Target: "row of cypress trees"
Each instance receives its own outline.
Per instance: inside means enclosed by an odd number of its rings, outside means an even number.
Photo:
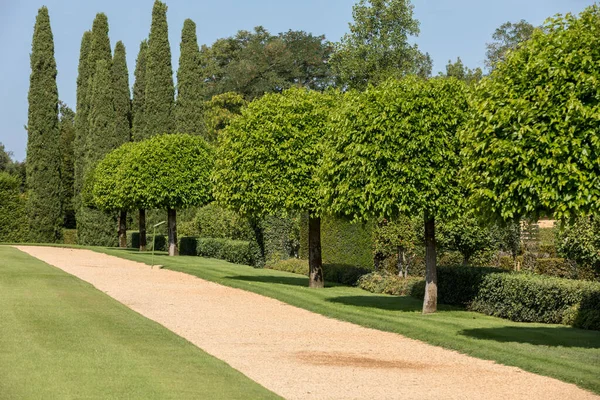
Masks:
[[[185,21],[182,33],[180,65],[177,75],[178,79],[177,101],[175,95],[165,4],[156,0],[153,7],[149,39],[141,42],[134,75],[133,98],[130,89],[125,47],[121,41],[116,43],[113,54],[110,43],[108,18],[103,12],[96,15],[91,30],[84,32],[81,42],[77,81],[76,111],[74,126],[72,180],[65,179],[65,174],[69,174],[69,168],[61,165],[58,96],[53,39],[47,7],[43,7],[39,10],[35,25],[32,48],[29,106],[27,167],[29,228],[32,240],[39,242],[55,242],[60,240],[63,221],[63,209],[71,206],[65,198],[65,185],[72,184],[73,199],[72,206],[75,211],[79,243],[87,245],[115,246],[118,238],[121,246],[126,246],[126,209],[113,216],[86,206],[86,181],[94,167],[106,154],[126,142],[143,140],[158,134],[179,132],[200,134],[202,130],[201,109],[202,105],[201,70],[195,23],[189,19]],[[145,245],[145,210],[140,210],[141,245]]]

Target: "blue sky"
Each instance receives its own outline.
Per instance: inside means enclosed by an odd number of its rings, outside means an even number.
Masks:
[[[45,4],[49,9],[55,44],[55,53],[58,69],[59,97],[74,109],[75,103],[75,88],[80,40],[84,31],[90,29],[96,12],[104,12],[109,17],[111,45],[122,39],[126,47],[129,71],[131,75],[140,41],[148,36],[153,0],[18,0],[0,0],[0,53],[4,56],[0,66],[0,140],[21,161],[25,156],[27,136],[23,127],[27,122],[27,94],[29,82],[29,57],[33,27],[38,8]],[[241,29],[251,30],[254,26],[263,25],[273,34],[291,29],[326,35],[328,40],[336,41],[347,32],[353,5],[357,0],[210,0],[167,0],[169,32],[175,72],[179,55],[179,38],[184,19],[191,18],[197,23],[199,43],[211,44],[218,38],[230,36]],[[485,46],[495,29],[504,22],[524,19],[536,25],[540,24],[548,17],[558,13],[577,12],[594,3],[594,0],[506,0],[493,2],[484,0],[413,0],[416,18],[421,22],[421,34],[416,40],[422,50],[430,53],[433,58],[435,72],[443,70],[448,60],[460,56],[468,67],[484,66]]]

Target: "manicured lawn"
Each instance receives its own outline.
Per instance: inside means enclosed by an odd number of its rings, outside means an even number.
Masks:
[[[382,330],[399,333],[403,335],[481,358],[519,367],[525,370],[570,382],[600,394],[600,331],[587,331],[559,325],[517,323],[476,313],[463,311],[455,308],[442,306],[437,314],[424,316],[420,313],[422,302],[410,297],[396,297],[372,294],[357,288],[338,286],[331,286],[321,290],[307,289],[307,278],[299,275],[232,264],[224,261],[194,257],[182,257],[170,258],[162,255],[156,257],[156,263],[161,264],[166,268],[191,274],[207,280],[265,295],[299,307],[331,317]],[[150,255],[115,249],[93,249],[109,254],[150,264]]]
[[[0,247],[0,398],[5,399],[255,399],[273,399],[278,397],[221,361],[212,357],[160,325],[143,317],[84,282],[13,248]]]

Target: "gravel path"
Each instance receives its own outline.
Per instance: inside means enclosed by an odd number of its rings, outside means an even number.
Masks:
[[[155,269],[143,264],[86,250],[19,246],[17,248],[86,281],[137,312],[161,324],[214,356],[223,360],[255,381],[287,399],[542,399],[598,399],[598,397],[573,385],[492,362],[474,358],[397,335],[335,320],[252,293],[220,285],[178,272]]]

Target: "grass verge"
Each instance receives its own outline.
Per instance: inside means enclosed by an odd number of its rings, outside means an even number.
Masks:
[[[145,399],[245,399],[250,398],[273,399],[280,398],[251,380],[225,363],[205,353],[189,342],[156,323],[140,315],[79,279],[12,248],[0,246],[0,397],[11,399],[51,398],[56,399],[128,398]]]
[[[527,323],[518,323],[442,305],[437,314],[425,316],[421,314],[422,301],[409,297],[400,297],[372,294],[357,288],[333,285],[321,290],[307,289],[307,277],[280,271],[261,269],[238,265],[219,260],[194,257],[176,257],[156,256],[156,263],[169,269],[194,275],[200,278],[274,298],[292,305],[330,317],[381,330],[398,333],[408,337],[484,359],[493,360],[499,363],[519,367],[528,371],[576,384],[600,395],[600,332],[583,330],[565,326]],[[151,256],[134,251],[95,248],[96,251],[150,264]]]

